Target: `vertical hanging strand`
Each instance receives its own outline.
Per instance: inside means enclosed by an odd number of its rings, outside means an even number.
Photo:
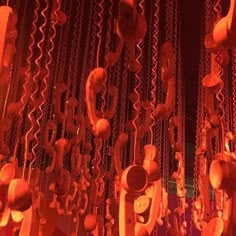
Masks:
[[[78,38],[77,40],[77,44],[75,49],[74,68],[73,79],[72,96],[76,97],[76,91],[80,89],[77,88],[82,86],[78,85],[81,83],[77,83],[77,80],[81,81],[82,80],[81,75],[79,72],[80,66],[79,62],[81,55],[81,47],[82,29],[82,20],[84,16],[84,5],[85,1],[80,1],[80,3],[76,4],[76,10],[75,21],[74,37]],[[83,99],[78,99],[81,100]]]
[[[38,20],[38,13],[40,6],[39,1],[37,0],[36,2],[36,6],[34,10],[34,19],[32,25],[32,31],[30,37],[30,42],[31,42],[29,46],[29,55],[27,58],[27,68],[25,73],[26,75],[26,80],[24,84],[24,94],[21,99],[22,104],[24,105],[26,96],[27,87],[26,87],[28,83],[31,83],[30,79],[32,71],[31,59],[33,58],[33,47],[35,43],[36,24]],[[25,149],[23,167],[22,177],[24,178],[25,170],[28,156],[28,152],[29,146],[28,140],[30,132],[28,132],[28,136],[26,133],[25,140]],[[20,120],[19,118],[19,123],[20,125],[23,121],[23,113],[24,107],[23,105],[21,110],[20,108],[19,114]],[[33,125],[32,114],[33,116],[32,110],[34,111],[34,107],[31,111],[32,112],[28,114],[28,118],[31,122],[31,127],[29,131],[32,130]],[[20,138],[21,137],[18,137],[18,143]],[[16,144],[16,149],[14,150],[17,150],[17,146]],[[19,127],[20,130],[21,126],[21,124]],[[33,96],[34,96],[34,94],[30,95]],[[36,81],[31,81],[34,82]]]
[[[134,104],[134,108],[135,114],[132,123],[134,127],[134,136],[133,153],[134,157],[133,158],[133,163],[136,164],[137,164],[137,159],[136,159],[139,155],[135,152],[138,150],[137,147],[138,143],[137,142],[137,130],[138,132],[137,125],[140,125],[138,124],[137,124],[139,116],[138,105],[140,102],[140,95],[141,81],[140,73],[139,71],[135,73],[136,86],[135,84],[134,92],[137,97],[137,98]],[[137,62],[140,63],[140,59],[142,58],[142,41],[141,41],[137,43]],[[140,9],[140,13],[142,14],[144,13],[144,9],[143,6],[144,0],[141,0],[138,5],[138,6]]]
[[[16,46],[16,51],[15,58],[13,64],[12,76],[10,77],[10,81],[9,94],[8,98],[6,99],[8,103],[15,101],[18,99],[20,99],[16,96],[20,93],[24,94],[23,90],[22,85],[25,82],[23,81],[20,82],[19,75],[18,77],[19,70],[22,66],[22,61],[24,61],[24,43],[26,40],[26,34],[18,34],[18,40]],[[19,4],[18,2],[18,9],[22,9],[21,10],[22,13],[18,17],[18,32],[24,32],[26,29],[25,23],[27,12],[27,10],[28,0],[23,3],[25,4]],[[6,139],[11,146],[10,150],[15,150],[15,149],[17,145],[17,140],[18,134],[20,137],[20,131],[18,128],[18,122],[12,126],[12,128],[11,132],[8,132],[7,135]],[[0,100],[0,104],[4,104],[1,102]],[[14,152],[13,155],[14,157]]]
[[[36,154],[36,149],[38,149],[39,145],[39,135],[42,130],[41,124],[41,120],[42,120],[44,114],[43,107],[45,103],[45,99],[47,87],[47,79],[44,75],[42,79],[42,75],[41,77],[40,74],[40,69],[42,68],[41,61],[42,57],[44,53],[42,47],[43,42],[44,44],[45,36],[45,28],[47,23],[46,12],[47,12],[49,7],[48,3],[46,3],[46,5],[44,9],[42,10],[41,14],[43,17],[43,22],[41,26],[40,25],[39,30],[41,33],[42,37],[40,41],[37,45],[40,51],[40,54],[38,60],[36,58],[36,63],[39,69],[38,74],[39,79],[42,80],[42,86],[43,88],[41,92],[39,93],[43,96],[40,97],[40,103],[38,106],[38,116],[36,120],[36,124],[37,128],[34,135],[35,143],[32,147],[33,160],[30,162],[29,171],[29,175],[28,177],[30,182],[31,170],[32,166],[34,163],[39,157],[40,156]],[[49,73],[46,67],[46,76]],[[36,87],[36,93],[37,91],[41,89]]]
[[[232,71],[232,114],[233,120],[232,124],[233,122],[232,128],[234,133],[236,133],[236,95],[235,97],[236,91],[236,50],[234,50],[236,49],[232,50],[232,62],[233,66]]]
[[[85,16],[84,19],[82,13],[80,16],[81,25],[82,27],[81,32],[86,32],[85,38],[85,40],[84,38],[85,43],[83,46],[83,59],[82,61],[80,57],[81,64],[80,64],[82,68],[81,71],[81,77],[79,78],[77,78],[77,83],[80,84],[79,91],[79,96],[81,96],[83,98],[85,97],[85,88],[86,78],[90,69],[91,68],[87,68],[90,66],[89,55],[90,57],[89,53],[91,50],[90,44],[95,38],[93,34],[91,39],[91,36],[90,38],[93,22],[92,24],[93,14],[93,8],[85,5],[89,3],[87,1],[84,5],[83,9],[82,7],[82,12],[85,12],[85,9],[88,9],[87,15],[88,14],[86,31],[82,28],[85,24],[84,22]],[[78,105],[78,109],[82,112],[86,111],[85,110],[85,103],[84,99],[80,99],[79,98]]]
[[[156,86],[157,80],[157,76],[158,56],[158,48],[159,36],[158,38],[159,32],[159,10],[160,0],[156,1],[155,1],[154,5],[153,24],[153,29],[152,27],[153,32],[152,37],[152,62],[151,81],[151,88],[152,86],[151,93],[151,107],[152,111],[151,116],[152,121],[150,127],[151,144],[152,144],[157,140],[154,140],[153,127],[154,129],[155,122],[154,115],[156,104],[156,96],[157,84]]]

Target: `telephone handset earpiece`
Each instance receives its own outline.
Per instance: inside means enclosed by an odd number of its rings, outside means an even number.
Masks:
[[[219,20],[214,27],[213,32],[213,37],[216,43],[226,48],[234,48],[236,45],[236,1],[234,0],[230,0],[230,5],[229,10],[227,15]]]
[[[161,46],[160,53],[161,74],[161,79],[163,82],[167,81],[174,76],[176,68],[176,55],[173,46],[171,42],[167,41]]]
[[[146,33],[147,29],[147,24],[144,15],[137,12],[135,4],[135,0],[120,0],[119,5],[119,17],[117,21],[117,25],[116,30],[118,35],[123,41],[128,42],[138,42],[143,39]]]
[[[176,67],[175,62],[176,64],[176,56],[171,42],[167,41],[161,47],[160,57],[161,71],[161,79],[163,83],[163,90],[166,95],[165,102],[164,104],[161,103],[157,105],[154,116],[156,117],[154,118],[166,119],[170,116],[173,111],[175,106],[176,84],[176,78],[174,74],[175,74]]]
[[[106,80],[107,74],[106,70],[104,68],[98,67],[100,68],[96,68],[90,72],[89,76],[86,83],[86,100],[88,116],[91,126],[92,124],[92,129],[94,133],[94,135],[100,138],[105,139],[109,138],[110,134],[110,125],[108,120],[103,118],[98,117],[96,113],[96,97],[98,92],[100,92]]]

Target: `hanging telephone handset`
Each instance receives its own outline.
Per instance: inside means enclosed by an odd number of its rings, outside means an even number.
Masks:
[[[230,5],[229,10],[227,15],[219,20],[214,27],[213,32],[213,37],[215,41],[218,45],[222,45],[223,47],[231,49],[235,48],[236,44],[236,1],[234,0],[230,0]]]
[[[134,236],[143,235],[150,235],[153,229],[155,224],[158,217],[159,208],[161,199],[161,189],[160,170],[157,162],[159,157],[158,151],[156,147],[152,145],[145,145],[144,150],[144,158],[143,165],[132,165],[125,169],[121,177],[120,207],[119,210],[119,231],[121,235],[136,235]],[[139,196],[136,200],[135,198],[138,193]]]
[[[61,138],[55,142],[55,149],[56,155],[54,164],[52,161],[50,168],[54,170],[55,179],[54,183],[50,184],[49,189],[53,191],[53,200],[50,204],[51,209],[52,208],[57,208],[57,211],[59,215],[64,215],[65,213],[64,209],[61,208],[64,207],[67,194],[69,193],[71,185],[71,176],[69,171],[65,169],[64,170],[63,163],[64,156],[70,149],[70,144],[68,140],[64,138]]]
[[[87,80],[86,85],[86,101],[88,117],[94,133],[94,135],[100,138],[107,139],[110,135],[110,125],[108,120],[103,118],[98,117],[96,113],[96,99],[97,93],[101,91],[102,87],[106,80],[107,74],[106,70],[102,68],[95,68],[95,69],[91,71]]]
[[[22,95],[18,101],[9,103],[7,107],[6,116],[12,118],[12,117],[16,117],[19,118],[19,112],[24,110],[24,108],[27,104],[29,100],[30,96],[32,92],[31,89],[32,85],[32,81],[33,80],[29,79],[30,75],[26,75],[26,69],[27,68],[23,67],[19,69],[17,76],[17,78],[23,85],[24,91],[23,89]]]
[[[11,66],[13,58],[14,55],[16,51],[15,42],[17,35],[16,25],[17,21],[17,15],[16,13],[11,7],[7,6],[0,6],[0,36],[1,34],[0,41],[0,75],[1,79],[0,81],[0,85],[3,85],[7,83],[9,79]]]
[[[163,88],[164,92],[166,95],[165,103],[163,104],[158,104],[157,106],[154,114],[155,118],[163,119],[167,119],[171,114],[173,111],[175,106],[176,86],[176,78],[174,74],[175,74],[176,67],[175,62],[176,64],[176,57],[172,43],[167,41],[161,47],[160,57],[161,71],[161,79],[163,83]]]
[[[137,12],[136,7],[135,0],[119,0],[119,17],[115,21],[115,33],[119,36],[119,40],[116,52],[109,52],[106,57],[106,62],[107,60],[108,65],[113,65],[119,58],[123,48],[124,42],[128,43],[129,57],[128,67],[130,71],[135,72],[140,71],[141,67],[140,63],[135,59],[135,44],[142,40],[146,34],[147,28],[147,24],[144,15]]]

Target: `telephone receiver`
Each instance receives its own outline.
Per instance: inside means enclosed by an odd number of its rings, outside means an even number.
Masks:
[[[176,79],[177,78],[173,77],[169,79],[168,80],[164,85],[167,89],[165,91],[166,95],[165,102],[163,105],[162,103],[158,104],[155,110],[154,117],[157,119],[167,119],[172,113],[175,107],[176,88]]]
[[[84,227],[87,232],[91,232],[91,235],[96,236],[104,235],[104,220],[102,215],[98,214],[87,214],[84,220]]]
[[[150,101],[146,100],[144,101],[143,101],[141,105],[142,107],[145,111],[145,117],[144,121],[138,128],[138,137],[139,139],[143,139],[143,138],[148,131],[150,127],[151,119],[151,111],[152,113],[151,105]]]
[[[55,89],[55,94],[54,107],[54,111],[55,119],[56,123],[63,123],[65,120],[65,115],[61,110],[62,95],[66,90],[66,85],[63,83],[57,83]]]
[[[179,123],[178,118],[177,116],[172,116],[169,121],[169,126],[168,130],[169,134],[169,141],[172,148],[175,152],[182,152],[182,146],[178,141],[176,137],[176,133],[175,133],[177,128],[178,128]]]
[[[175,158],[178,162],[178,167],[176,172],[173,172],[172,177],[173,178],[176,180],[176,195],[180,198],[184,198],[186,196],[186,192],[187,192],[184,185],[184,173],[183,158],[181,153],[179,152],[175,152]]]
[[[210,222],[207,223],[203,228],[202,232],[202,236],[207,236],[212,235],[217,236],[221,236],[223,232],[224,227],[224,223],[222,219],[219,217],[215,217],[211,219]]]
[[[235,44],[236,34],[236,4],[235,0],[230,0],[230,5],[229,10],[227,15],[219,20],[214,27],[213,32],[213,37],[216,43],[223,46],[223,47],[232,49],[233,48],[235,47],[236,43]]]
[[[160,55],[161,73],[161,80],[164,82],[166,82],[174,76],[176,68],[176,56],[172,43],[169,41],[167,41],[161,46],[160,51]]]
[[[121,179],[120,203],[119,212],[119,229],[120,235],[137,235],[150,235],[153,229],[156,222],[158,216],[159,206],[161,199],[161,190],[160,169],[157,163],[158,152],[157,148],[153,145],[144,145],[144,159],[143,166],[139,165],[132,165],[125,169],[122,174]],[[137,193],[142,196],[135,200],[135,196]]]
[[[72,134],[76,134],[78,128],[77,125],[74,124],[74,120],[75,108],[77,107],[78,103],[77,99],[74,97],[70,97],[68,101],[67,102],[67,111],[66,122],[66,126],[65,128],[67,132]]]
[[[28,76],[26,74],[26,70],[28,70],[24,67],[20,68],[17,75],[17,79],[19,79],[24,85],[23,84],[24,90],[22,91],[24,91],[19,100],[20,101],[9,103],[7,107],[6,116],[11,118],[14,117],[19,117],[19,112],[24,110],[24,108],[28,102],[29,99],[31,94],[32,81],[29,78],[28,80],[24,77]]]
[[[123,41],[128,42],[134,42],[136,43],[143,39],[146,33],[147,29],[147,24],[144,15],[137,12],[135,4],[135,0],[120,0],[119,3],[119,15],[118,19],[116,23],[116,32],[120,39],[121,38]]]
[[[215,190],[223,190],[231,192],[232,191],[236,191],[236,187],[234,183],[236,183],[233,181],[236,181],[236,165],[229,162],[227,162],[223,160],[213,160],[210,166],[209,175],[210,182],[212,186]]]
[[[144,15],[137,12],[135,4],[135,0],[120,0],[119,3],[119,16],[117,20],[115,22],[115,31],[119,38],[118,48],[114,58],[113,61],[110,59],[111,62],[115,61],[121,53],[123,46],[123,42],[124,42],[128,43],[129,59],[128,65],[128,69],[132,72],[137,72],[141,69],[141,65],[135,58],[135,43],[137,43],[143,39],[147,31],[147,24]]]
[[[5,118],[0,122],[0,154],[4,155],[8,155],[10,153],[10,149],[8,145],[5,142],[5,133],[11,128],[12,120],[13,119]]]
[[[105,82],[107,77],[107,73],[105,69],[100,67],[96,68],[90,72],[89,76],[86,83],[86,102],[89,121],[92,127],[92,128],[94,135],[100,138],[104,139],[108,139],[110,135],[110,125],[108,120],[103,118],[98,117],[96,113],[96,97],[98,92],[100,92]]]
[[[47,173],[51,173],[54,170],[61,170],[63,167],[63,160],[64,156],[68,151],[69,153],[70,147],[70,143],[67,139],[63,138],[61,138],[55,142],[54,146],[54,150],[52,154],[52,160],[50,166],[47,167],[46,171]]]
[[[15,45],[15,40],[17,36],[17,31],[15,27],[15,26],[17,22],[17,15],[11,7],[7,6],[1,6],[0,9],[0,33],[1,37],[0,42],[0,72],[1,78],[0,85],[6,84],[8,82],[10,74],[10,66],[12,62],[12,60],[16,50]]]

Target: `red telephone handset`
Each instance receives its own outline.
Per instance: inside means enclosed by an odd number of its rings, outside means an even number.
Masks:
[[[165,103],[163,104],[158,104],[157,106],[154,114],[155,118],[166,119],[170,116],[173,111],[175,106],[176,86],[176,79],[174,75],[176,67],[175,62],[176,64],[176,60],[175,57],[176,57],[173,46],[172,46],[171,42],[166,42],[162,45],[160,54],[161,72],[161,79],[163,83],[164,91],[166,95]]]
[[[219,20],[214,27],[213,32],[213,37],[216,43],[221,45],[225,47],[226,48],[234,48],[236,45],[236,1],[234,0],[230,0],[230,5],[229,10],[227,15]]]
[[[86,83],[86,101],[88,116],[91,126],[92,124],[92,129],[94,133],[94,135],[100,138],[105,139],[109,138],[110,134],[110,125],[108,120],[103,118],[98,117],[96,113],[96,97],[98,92],[100,92],[106,80],[107,74],[106,70],[100,67],[96,68],[90,72],[89,76]]]
[[[135,59],[135,44],[143,39],[145,35],[147,30],[147,26],[146,21],[144,15],[137,12],[135,4],[135,0],[119,0],[119,16],[117,20],[115,20],[115,33],[119,36],[119,40],[116,52],[109,52],[106,57],[106,62],[107,60],[108,65],[113,65],[119,58],[123,48],[124,42],[128,43],[129,57],[128,67],[130,71],[134,72],[138,72],[141,67],[140,63]]]
[[[147,26],[146,21],[144,15],[138,13],[136,9],[135,2],[135,0],[120,0],[119,3],[119,18],[118,18],[116,27],[117,33],[120,38],[126,42],[137,42],[141,40],[142,40],[145,35],[147,30]]]
[[[16,50],[15,46],[15,42],[17,35],[17,31],[15,27],[17,20],[17,16],[13,9],[11,7],[7,6],[1,6],[0,9],[0,36],[1,34],[0,41],[0,75],[1,79],[0,81],[0,85],[7,83],[10,75],[10,67]]]

